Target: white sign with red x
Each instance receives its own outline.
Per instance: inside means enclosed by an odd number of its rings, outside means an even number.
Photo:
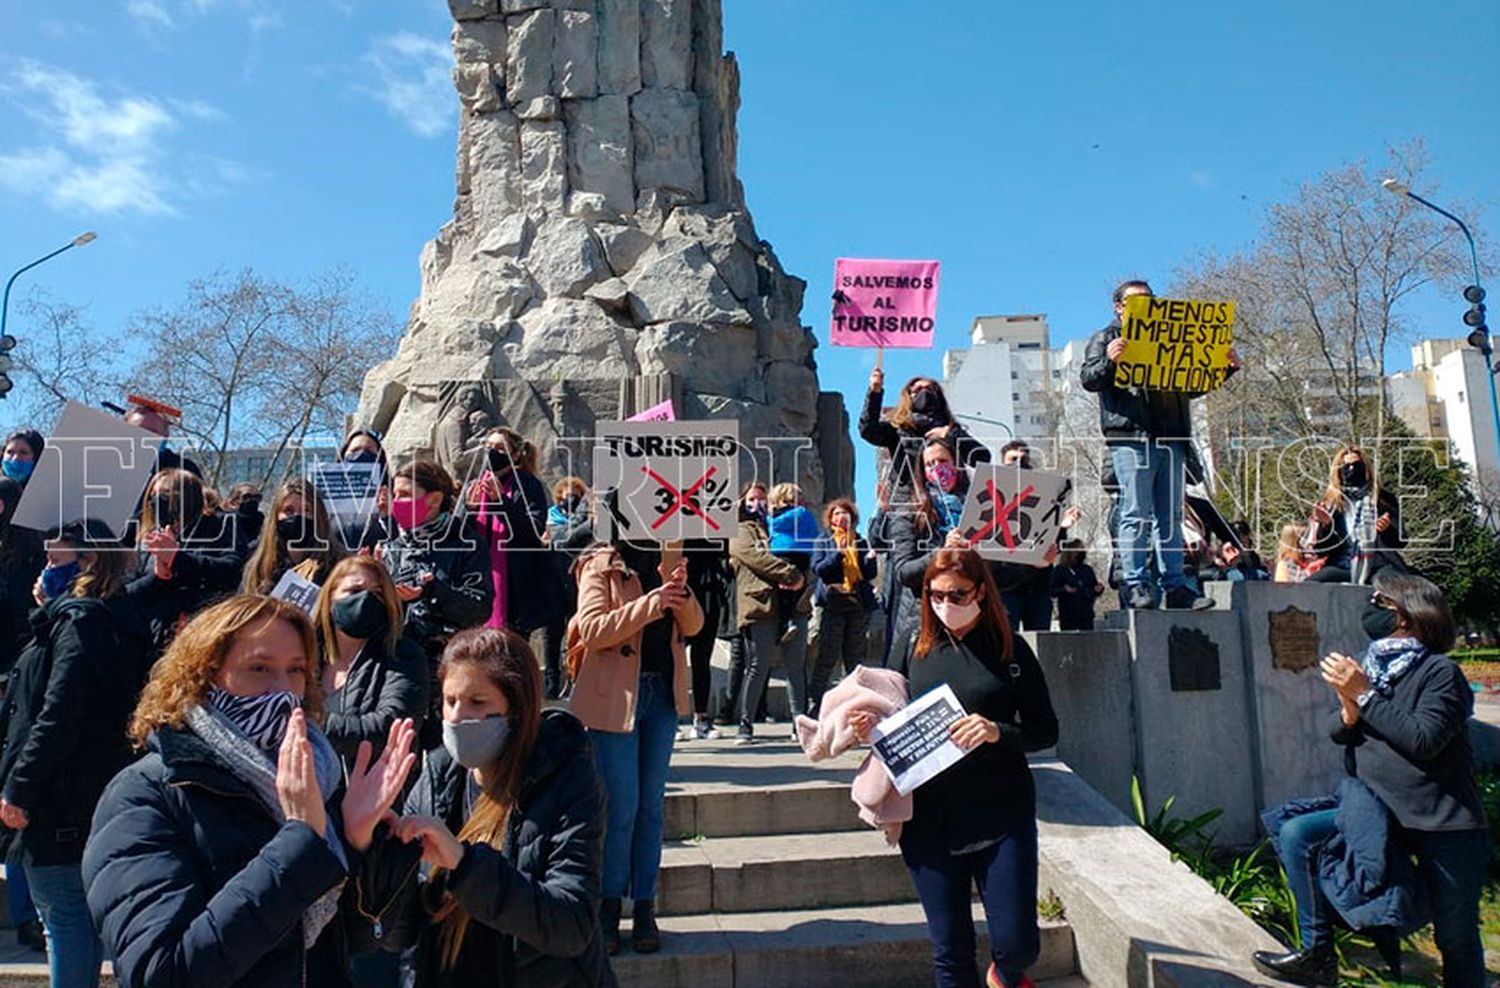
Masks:
[[[1071,479],[1063,474],[994,464],[979,464],[972,468],[968,496],[957,529],[984,558],[1031,565],[1043,563],[1048,550],[1056,543],[1072,485]]]
[[[730,421],[599,422],[593,456],[594,489],[604,495],[595,514],[595,535],[604,540],[614,531],[631,540],[667,542],[689,539],[729,539],[737,528],[738,461],[738,423]]]

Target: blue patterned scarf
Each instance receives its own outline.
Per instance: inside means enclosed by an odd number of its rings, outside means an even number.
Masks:
[[[944,491],[930,484],[926,490],[936,515],[936,533],[939,540],[946,537],[951,530],[957,527],[962,515],[965,499],[957,494]]]
[[[1392,695],[1395,682],[1422,662],[1429,654],[1427,647],[1417,639],[1408,637],[1387,637],[1370,642],[1361,661],[1361,666],[1373,688],[1383,696],[1388,697]]]

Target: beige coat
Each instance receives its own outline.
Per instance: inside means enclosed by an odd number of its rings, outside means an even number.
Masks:
[[[583,655],[569,702],[573,713],[587,728],[624,734],[634,729],[640,667],[640,651],[643,629],[666,614],[658,592],[643,593],[639,577],[628,569],[616,549],[606,545],[589,550],[577,563],[578,607],[568,626],[569,650],[580,649]],[[686,605],[678,611],[672,638],[674,693],[678,714],[690,713],[690,673],[684,639],[699,632],[704,622],[701,607],[690,591]]]

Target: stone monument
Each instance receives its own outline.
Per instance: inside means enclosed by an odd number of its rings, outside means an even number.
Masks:
[[[448,0],[454,17],[455,83],[460,107],[455,214],[421,253],[421,291],[395,358],[373,368],[364,381],[358,421],[383,430],[392,455],[422,453],[461,463],[477,422],[508,424],[539,444],[546,474],[569,468],[587,476],[588,456],[568,456],[565,438],[591,436],[596,421],[622,419],[671,397],[679,418],[734,418],[747,447],[764,438],[785,453],[804,440],[794,463],[810,503],[851,491],[853,457],[843,396],[819,390],[812,333],[799,320],[805,283],[787,273],[754,228],[736,172],[739,72],[732,54],[723,53],[721,0]],[[792,457],[777,464],[777,479],[788,478]]]

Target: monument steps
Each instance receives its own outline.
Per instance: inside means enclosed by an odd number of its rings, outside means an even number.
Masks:
[[[898,850],[859,820],[848,786],[862,756],[858,753],[812,765],[788,736],[788,724],[757,725],[757,744],[742,748],[729,739],[677,742],[666,802],[666,843],[658,892],[664,947],[660,953],[642,956],[628,951],[629,903],[622,928],[628,948],[614,959],[615,972],[625,988],[762,988],[867,985],[907,988],[931,983],[931,944],[924,917]],[[1073,930],[1066,921],[1042,923],[1042,953],[1031,974],[1038,983],[1079,987]],[[981,908],[974,906],[981,956],[987,945]]]

